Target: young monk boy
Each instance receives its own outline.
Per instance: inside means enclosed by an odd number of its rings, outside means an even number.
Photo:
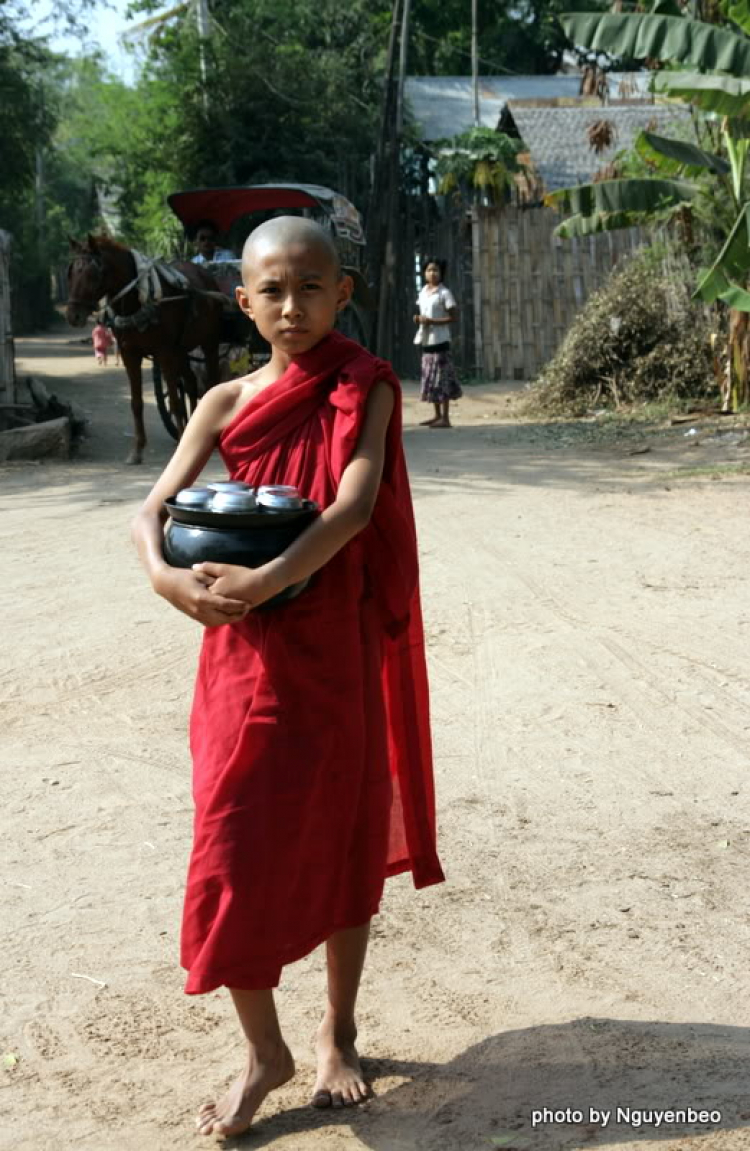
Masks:
[[[225,1098],[201,1108],[196,1124],[200,1133],[227,1136],[245,1131],[266,1094],[291,1078],[295,1066],[281,1033],[273,996],[283,967],[326,942],[328,996],[318,1035],[318,1074],[311,1102],[318,1107],[356,1104],[367,1094],[356,1045],[355,1006],[372,917],[377,912],[386,876],[410,870],[417,888],[443,880],[436,852],[428,705],[413,515],[402,449],[399,385],[389,366],[333,330],[337,314],[350,300],[352,281],[342,274],[334,244],[324,229],[305,219],[282,216],[257,228],[246,243],[238,302],[273,348],[270,363],[249,376],[215,387],[202,399],[173,457],[134,521],[134,539],[155,591],[206,628],[191,719],[195,828],[184,909],[181,955],[190,994],[228,986],[247,1042],[245,1065]],[[255,570],[203,562],[191,571],[169,568],[162,559],[163,500],[194,481],[217,446],[232,478],[253,484],[292,484],[324,510],[281,557]],[[298,598],[264,612],[253,611],[280,590],[315,573],[310,585]]]

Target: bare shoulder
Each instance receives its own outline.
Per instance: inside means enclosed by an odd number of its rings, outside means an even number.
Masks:
[[[241,390],[242,380],[233,380],[228,382],[218,384],[210,388],[201,399],[200,405],[206,412],[210,412],[212,416],[221,418],[233,409],[237,404]]]
[[[393,387],[387,380],[379,379],[372,385],[367,400],[363,422],[358,443],[358,450],[368,452],[374,448],[381,450],[385,442],[386,434],[395,403],[395,397]]]
[[[222,431],[252,399],[270,383],[267,371],[261,367],[255,372],[242,376],[237,380],[230,380],[226,383],[221,383],[206,393],[206,399],[217,391],[217,395],[213,398],[212,413],[217,422],[217,430]]]
[[[219,432],[230,423],[237,413],[260,391],[263,384],[257,378],[260,373],[256,372],[247,376],[216,385],[209,390],[202,399],[199,407],[203,412],[203,418]]]

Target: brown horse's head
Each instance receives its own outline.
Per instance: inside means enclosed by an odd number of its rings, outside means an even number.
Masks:
[[[84,325],[89,315],[98,308],[99,302],[106,291],[106,271],[103,256],[97,239],[90,234],[83,243],[71,238],[69,242],[73,257],[67,269],[68,289],[68,302],[66,308],[66,319],[70,325],[80,327]]]

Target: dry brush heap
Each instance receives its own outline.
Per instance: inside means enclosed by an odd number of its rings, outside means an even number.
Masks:
[[[530,390],[527,406],[530,411],[580,416],[598,407],[620,407],[655,401],[675,401],[716,395],[711,346],[711,332],[703,309],[691,302],[689,286],[682,277],[664,269],[665,265],[646,253],[638,254],[614,271],[603,287],[592,294],[574,321],[561,346]]]

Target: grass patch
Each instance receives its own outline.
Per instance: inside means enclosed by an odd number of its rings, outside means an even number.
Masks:
[[[677,479],[708,478],[714,480],[719,480],[736,476],[750,475],[750,461],[745,463],[697,466],[676,469],[660,474],[659,479]]]

